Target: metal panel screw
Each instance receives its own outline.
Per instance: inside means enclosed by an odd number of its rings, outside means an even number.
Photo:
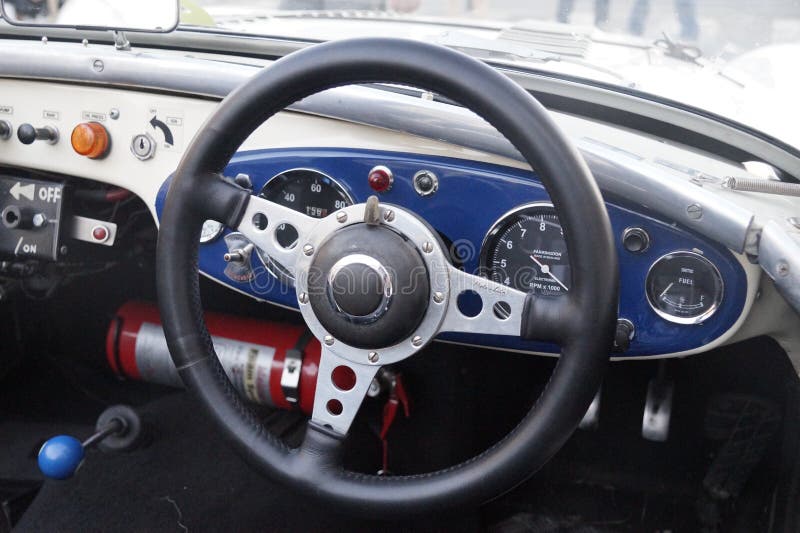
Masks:
[[[434,293],[433,298],[434,302],[438,304],[442,303],[444,299],[444,297],[443,293],[437,291],[437,292]]]
[[[343,211],[337,212],[336,219],[339,223],[343,223],[347,221],[347,215],[348,214]]]
[[[299,295],[298,299],[301,304],[305,304],[308,303],[309,299],[308,294],[304,292],[303,292]]]
[[[388,210],[384,211],[383,217],[386,222],[392,222],[395,218],[395,214],[393,210]]]
[[[789,274],[790,270],[789,266],[786,262],[782,261],[776,265],[776,270],[777,274],[781,277],[785,277]]]
[[[426,242],[423,243],[422,248],[423,252],[427,253],[431,253],[433,251],[433,247],[432,243],[426,241]]]
[[[423,341],[423,339],[419,336],[414,336],[412,340],[412,345],[416,347],[418,347],[422,345]]]
[[[379,360],[379,354],[376,352],[372,351],[368,353],[368,360],[372,363],[377,363]]]
[[[695,203],[688,206],[686,210],[687,214],[690,219],[697,220],[701,219],[703,215],[703,211],[701,205]]]
[[[314,247],[310,244],[306,244],[303,248],[303,252],[306,256],[310,256],[313,255],[314,251]]]
[[[115,108],[112,108],[109,113],[109,115],[112,120],[116,120],[120,117],[120,113],[119,109]]]
[[[98,73],[103,71],[104,69],[104,64],[102,60],[98,59],[94,60],[92,67]]]
[[[334,338],[330,335],[326,335],[324,338],[324,343],[328,346],[330,346],[334,344]]]

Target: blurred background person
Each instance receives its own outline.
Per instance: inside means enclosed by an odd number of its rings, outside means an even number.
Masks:
[[[599,28],[603,28],[607,25],[609,17],[609,0],[595,0],[594,12],[595,18],[595,25]],[[558,22],[564,23],[568,23],[573,10],[575,0],[559,0],[556,16]]]
[[[696,8],[694,0],[675,0],[674,4],[681,30],[680,35],[681,40],[688,41],[697,41],[699,34],[699,28],[696,15]],[[647,18],[650,8],[650,0],[635,0],[631,13],[629,21],[629,32],[639,36],[643,35]]]

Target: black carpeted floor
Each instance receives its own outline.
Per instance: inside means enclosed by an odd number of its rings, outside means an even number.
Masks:
[[[40,492],[15,529],[20,532],[57,531],[304,531],[368,531],[443,530],[464,531],[477,530],[479,522],[477,514],[463,513],[407,522],[385,522],[378,520],[359,520],[337,514],[335,510],[314,505],[252,471],[222,440],[187,394],[177,392],[141,408],[144,420],[151,426],[153,437],[151,444],[145,448],[128,454],[108,454],[92,451],[74,478],[67,481],[46,481]],[[29,425],[24,433],[17,431],[14,438],[19,455],[18,468],[30,470],[34,463],[30,453],[22,450],[27,446],[32,446],[45,428]]]

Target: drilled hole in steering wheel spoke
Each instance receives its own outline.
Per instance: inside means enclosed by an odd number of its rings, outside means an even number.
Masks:
[[[477,317],[482,312],[483,306],[483,301],[481,297],[477,292],[470,290],[465,290],[458,295],[457,300],[457,306],[460,313],[466,317],[471,318]]]
[[[511,307],[509,303],[504,301],[498,301],[493,306],[493,312],[496,318],[500,320],[507,320],[511,317],[512,313]]]
[[[286,223],[282,223],[277,226],[274,232],[274,236],[276,241],[279,246],[287,250],[292,249],[297,245],[299,235],[297,230],[293,225]]]
[[[353,389],[357,380],[355,372],[349,366],[341,365],[335,368],[331,374],[331,379],[334,386],[341,391],[346,392]]]
[[[267,216],[263,213],[259,212],[254,214],[251,221],[254,228],[259,231],[264,231],[268,228],[269,224]]]
[[[326,408],[329,414],[333,416],[339,416],[343,411],[343,405],[339,400],[335,399],[330,399],[326,404]]]

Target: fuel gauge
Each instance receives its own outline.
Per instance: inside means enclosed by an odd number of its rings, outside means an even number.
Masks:
[[[680,251],[670,253],[659,258],[652,266],[647,276],[646,287],[648,301],[656,313],[663,318],[672,322],[683,324],[700,324],[714,314],[722,301],[724,289],[723,281],[719,272],[715,265],[705,257],[695,252]]]

